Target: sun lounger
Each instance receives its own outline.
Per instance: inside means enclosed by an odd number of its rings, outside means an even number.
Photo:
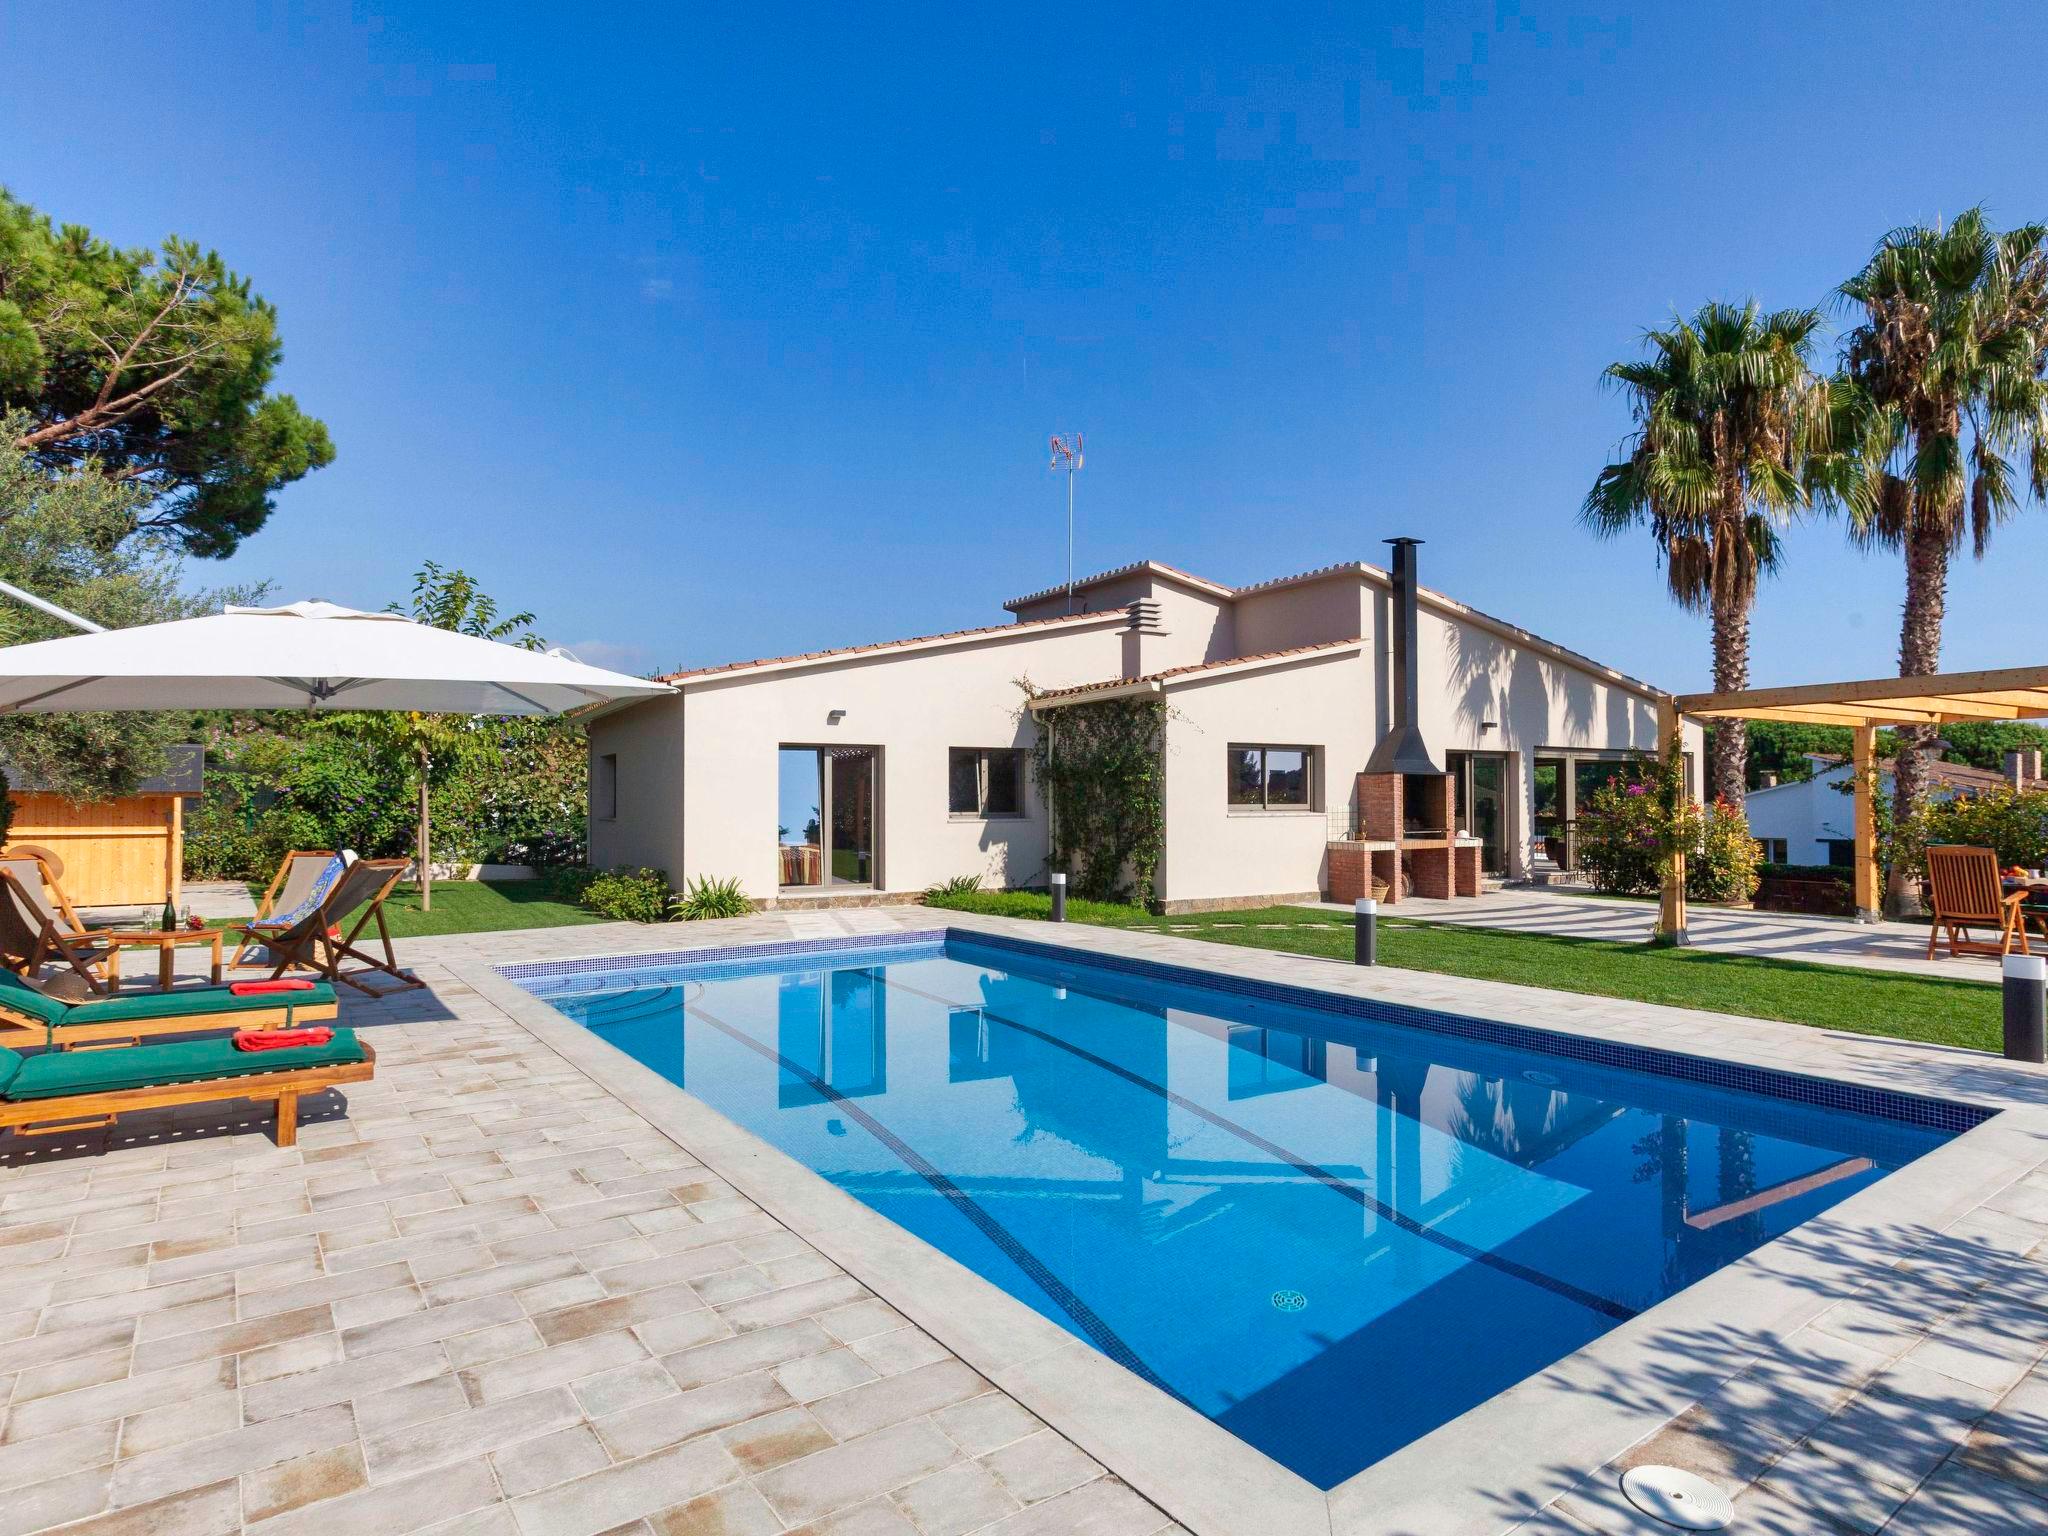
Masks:
[[[252,934],[267,946],[276,965],[271,975],[280,976],[293,967],[311,968],[333,983],[345,983],[373,996],[424,984],[398,968],[382,905],[408,866],[403,859],[356,860],[312,907],[288,927]],[[382,947],[382,959],[358,946],[357,940],[373,922]],[[362,978],[374,975],[387,975],[399,985],[378,989]],[[361,914],[343,936],[338,936],[341,924],[360,908]],[[347,971],[341,966],[347,958],[361,963]]]
[[[372,1079],[375,1053],[349,1029],[340,1028],[327,1043],[268,1051],[242,1051],[227,1037],[87,1051],[48,1051],[28,1056],[0,1047],[0,1124],[21,1135],[90,1129],[112,1123],[118,1115],[144,1109],[241,1099],[275,1103],[277,1145],[295,1145],[299,1098],[338,1085]]]
[[[58,1046],[135,1041],[147,1036],[213,1030],[286,1028],[332,1020],[339,1009],[332,985],[317,982],[308,991],[238,996],[225,986],[96,997],[73,1002],[47,996],[27,979],[0,968],[0,1044]]]

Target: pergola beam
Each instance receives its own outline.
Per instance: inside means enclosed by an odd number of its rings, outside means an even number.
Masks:
[[[2048,667],[2035,666],[1678,696],[1659,705],[1660,746],[1668,759],[1675,750],[1680,720],[1687,715],[1708,719],[1739,719],[1848,727],[1852,730],[1855,810],[1853,885],[1858,917],[1874,921],[1880,904],[1875,829],[1880,770],[1876,757],[1876,733],[1879,726],[1939,725],[1976,720],[2011,720],[2048,717]],[[1665,875],[1658,933],[1668,942],[1685,943],[1685,909],[1682,860]]]

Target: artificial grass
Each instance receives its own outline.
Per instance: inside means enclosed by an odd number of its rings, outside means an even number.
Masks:
[[[1801,1025],[1997,1052],[2001,1047],[2001,994],[1993,984],[1854,969],[1687,949],[1381,918],[1379,948],[1382,965],[1787,1022]],[[1069,901],[1070,920],[1350,961],[1353,950],[1352,917],[1347,913],[1280,907],[1163,917],[1136,908]],[[978,893],[930,900],[930,905],[1023,918],[1049,918],[1050,898],[1031,892]]]
[[[417,884],[402,881],[385,901],[384,914],[393,939],[577,925],[607,921],[583,907],[555,881],[544,875],[531,880],[495,882],[438,880],[432,885],[432,910],[421,911]],[[252,895],[260,900],[264,885],[252,885]],[[209,926],[234,926],[233,920],[218,920]],[[365,933],[374,939],[374,924]]]

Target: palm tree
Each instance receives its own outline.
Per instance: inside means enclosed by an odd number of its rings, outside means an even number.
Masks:
[[[1899,656],[1902,677],[1938,672],[1949,563],[1968,533],[1975,555],[1984,556],[1991,530],[2018,509],[2017,475],[2006,453],[2024,452],[2026,478],[2036,498],[2048,495],[2048,387],[2042,380],[2043,349],[2048,343],[2048,225],[2025,225],[2001,234],[1973,207],[1947,225],[1905,227],[1886,235],[1862,271],[1841,286],[1838,297],[1861,316],[1843,340],[1841,405],[1854,417],[1855,449],[1823,487],[1849,512],[1853,534],[1862,542],[1903,551],[1906,577]],[[1924,753],[1929,727],[1901,728],[1895,772],[1895,811],[1902,823],[1925,797]],[[1904,869],[1893,870],[1889,902],[1896,912],[1912,901]]]
[[[1812,373],[1809,352],[1821,319],[1814,309],[1791,309],[1763,313],[1753,301],[1741,306],[1712,302],[1668,329],[1646,333],[1647,358],[1610,365],[1603,378],[1627,394],[1636,424],[1624,458],[1603,468],[1582,507],[1582,520],[1605,537],[1647,524],[1666,570],[1670,594],[1685,608],[1710,614],[1714,689],[1727,692],[1748,686],[1750,618],[1760,577],[1777,565],[1780,527],[1809,501],[1803,466],[1808,453],[1824,443],[1832,415],[1827,386]],[[1709,741],[1709,794],[1740,805],[1745,788],[1746,731],[1740,721],[1718,723]]]

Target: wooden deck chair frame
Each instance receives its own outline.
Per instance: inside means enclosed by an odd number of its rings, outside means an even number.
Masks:
[[[2016,946],[2021,954],[2030,954],[2023,911],[2029,893],[2025,889],[2006,895],[2002,890],[1998,860],[1993,849],[1963,845],[1930,845],[1926,850],[1933,914],[1927,957],[1934,959],[1945,934],[1950,956],[1973,955],[2004,956]],[[1999,935],[1997,943],[1969,937],[1972,927],[1995,928]]]
[[[77,1095],[72,1097],[0,1102],[0,1127],[13,1128],[18,1136],[92,1129],[113,1123],[120,1114],[146,1109],[242,1099],[275,1104],[275,1139],[280,1148],[296,1145],[299,1098],[344,1084],[367,1081],[374,1077],[375,1050],[364,1042],[362,1061]]]
[[[356,860],[334,885],[318,908],[290,930],[263,937],[276,960],[273,978],[297,966],[313,970],[332,983],[349,985],[373,997],[425,985],[398,967],[382,905],[407,868],[406,859]],[[383,953],[382,960],[356,943],[373,922]],[[363,910],[343,937],[335,937],[336,921],[360,906]],[[386,975],[398,984],[379,988],[360,978],[373,975]],[[371,876],[376,878],[375,890],[366,898],[359,894]],[[355,971],[341,969],[344,959],[360,962]]]
[[[319,860],[321,867],[339,855],[333,850],[295,850],[286,854],[259,902],[254,921],[260,923],[272,917],[282,904],[282,896],[290,891],[290,877],[301,861]],[[249,951],[266,943],[261,935],[249,929],[244,929],[244,936],[228,963],[230,968],[242,966]]]
[[[111,931],[81,929],[59,890],[56,905],[37,901],[13,868],[0,867],[0,898],[11,910],[13,922],[0,915],[0,932],[17,927],[20,935],[0,940],[10,966],[26,976],[50,960],[62,963],[83,979],[93,994],[108,994],[118,980],[118,947]],[[66,933],[55,920],[60,911],[72,926]]]

